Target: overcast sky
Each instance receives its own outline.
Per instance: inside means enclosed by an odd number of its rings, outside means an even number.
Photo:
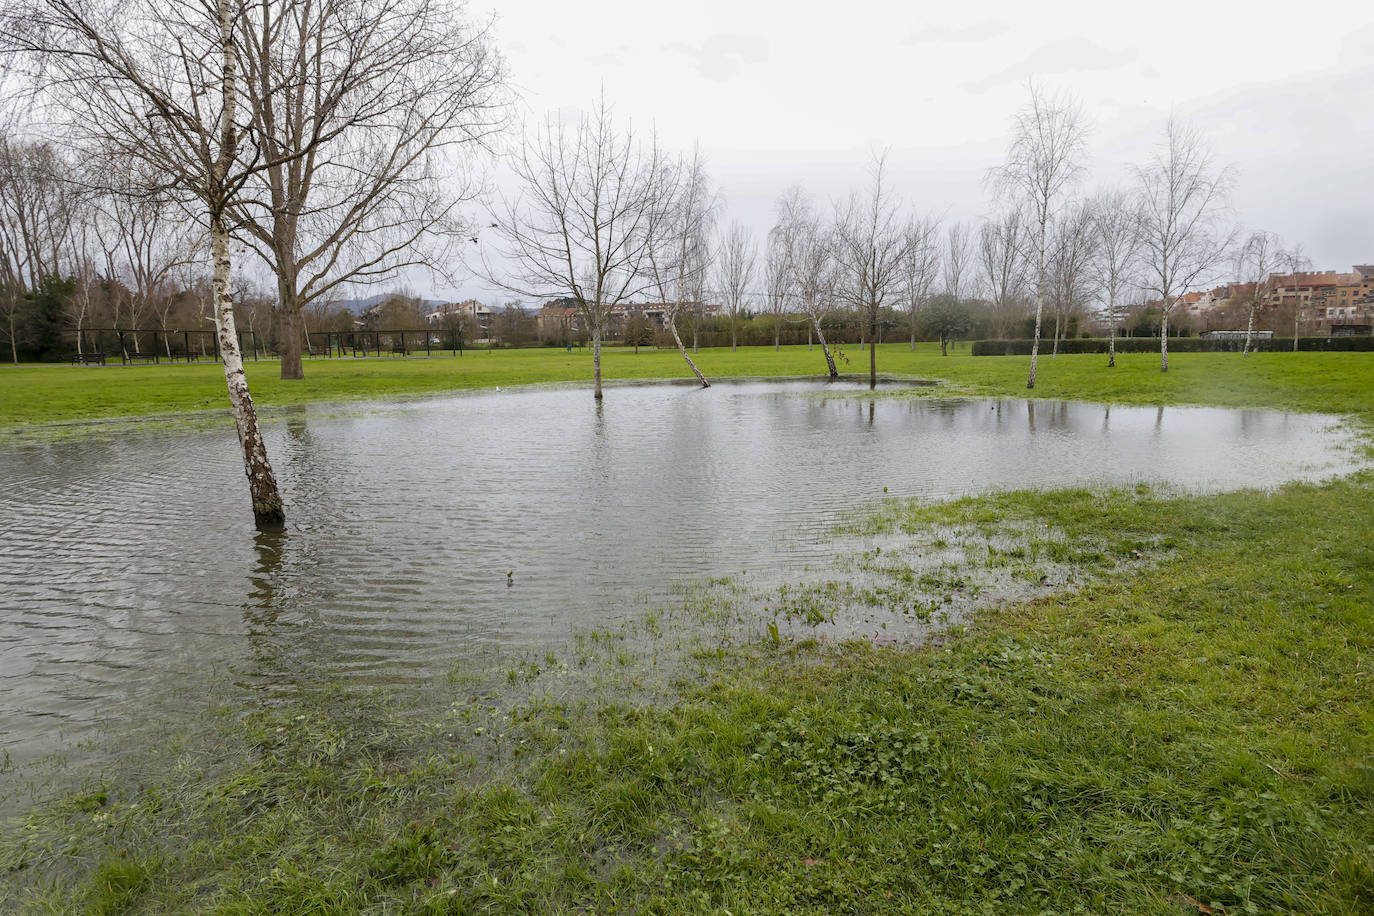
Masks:
[[[666,146],[686,151],[699,142],[726,203],[722,220],[741,219],[761,238],[772,224],[773,201],[788,184],[801,183],[824,205],[864,183],[871,150],[887,148],[896,190],[916,212],[975,219],[992,209],[982,176],[1004,157],[1011,115],[1027,101],[1027,79],[1077,96],[1092,126],[1087,191],[1129,180],[1128,165],[1151,155],[1171,111],[1202,129],[1220,164],[1233,163],[1239,171],[1233,217],[1247,229],[1266,228],[1303,244],[1317,268],[1348,270],[1352,264],[1374,262],[1374,3],[1321,1],[1296,4],[1163,0],[1134,4],[1091,2],[963,2],[938,6],[859,0],[823,5],[714,0],[668,5],[634,0],[520,0],[495,9],[489,0],[473,0],[472,14],[495,16],[497,43],[507,58],[525,120],[588,108],[603,89],[620,122],[657,130]],[[457,288],[434,288],[438,297],[476,297],[494,305],[508,297],[474,278]]]

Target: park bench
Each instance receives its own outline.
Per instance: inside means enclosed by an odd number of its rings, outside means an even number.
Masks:
[[[75,354],[72,359],[73,365],[90,365],[94,364],[105,365],[106,362],[104,354],[99,352],[85,352]]]

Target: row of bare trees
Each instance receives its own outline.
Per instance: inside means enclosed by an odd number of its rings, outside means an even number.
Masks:
[[[1108,366],[1115,365],[1114,334],[1124,296],[1151,300],[1160,314],[1161,371],[1168,371],[1168,323],[1187,293],[1217,281],[1229,270],[1242,281],[1233,285],[1248,305],[1244,353],[1250,352],[1257,311],[1269,300],[1278,270],[1298,271],[1305,265],[1299,248],[1284,250],[1282,240],[1267,231],[1244,236],[1229,220],[1229,195],[1236,179],[1233,167],[1218,165],[1199,131],[1171,116],[1160,144],[1144,164],[1132,167],[1132,185],[1080,197],[1076,192],[1083,176],[1088,130],[1080,108],[1070,97],[1049,95],[1033,84],[1029,103],[1014,117],[1007,159],[988,179],[1008,207],[984,229],[985,262],[1002,264],[1000,276],[1014,277],[1033,291],[1036,318],[1027,388],[1035,385],[1045,305],[1054,307],[1056,353],[1065,315],[1090,303],[1099,304],[1112,334]],[[994,299],[1001,299],[1009,284],[994,284]]]
[[[1115,365],[1115,332],[1127,303],[1155,302],[1160,321],[1161,369],[1168,370],[1168,324],[1185,293],[1214,280],[1228,265],[1268,282],[1279,242],[1263,232],[1242,246],[1225,216],[1234,170],[1216,166],[1200,134],[1177,120],[1167,122],[1162,144],[1144,164],[1133,168],[1132,186],[1080,195],[1089,132],[1077,103],[1031,86],[1029,103],[1014,116],[1007,160],[987,176],[999,207],[978,226],[914,213],[893,191],[884,154],[874,158],[866,187],[823,212],[800,186],[783,192],[762,252],[747,226],[732,221],[714,242],[721,206],[698,152],[682,158],[616,124],[604,99],[575,124],[551,117],[526,134],[514,163],[519,189],[501,198],[493,213],[501,262],[485,264],[489,280],[535,299],[571,295],[591,336],[595,395],[600,398],[600,352],[611,310],[648,295],[666,304],[668,329],[695,377],[708,384],[680,337],[676,317],[713,296],[725,309],[734,348],[739,320],[758,310],[773,315],[776,347],[784,321],[805,321],[819,344],[831,377],[839,373],[822,321],[837,309],[862,316],[861,346],[881,338],[879,318],[897,308],[906,314],[912,346],[920,333],[947,341],[969,327],[969,305],[977,303],[1005,334],[1034,314],[1028,388],[1035,384],[1043,335],[1056,356],[1063,336],[1087,313],[1099,314],[1112,337],[1108,365]],[[876,386],[877,352],[869,347],[869,381]],[[1261,298],[1252,295],[1250,329]]]

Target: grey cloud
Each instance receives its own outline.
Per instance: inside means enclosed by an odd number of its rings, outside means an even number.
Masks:
[[[992,21],[988,21],[965,27],[928,26],[919,32],[914,33],[903,39],[902,44],[913,45],[928,43],[970,43],[982,41],[999,35],[1007,31],[1004,23]]]
[[[1018,81],[1041,74],[1072,73],[1113,69],[1135,61],[1139,54],[1135,51],[1118,52],[1108,49],[1082,38],[1070,38],[1055,41],[1042,45],[1025,58],[985,78],[963,84],[968,91],[979,92],[1000,84]]]
[[[739,75],[744,65],[759,63],[767,60],[769,52],[767,39],[761,36],[714,34],[696,46],[677,41],[664,46],[665,50],[681,53],[694,62],[699,73],[706,78],[719,81],[723,81]]]

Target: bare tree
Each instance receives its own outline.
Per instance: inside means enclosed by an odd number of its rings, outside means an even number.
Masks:
[[[737,222],[733,222],[721,241],[717,257],[718,273],[717,281],[730,322],[732,352],[737,350],[737,325],[753,280],[757,255],[757,246],[748,227]]]
[[[285,520],[282,501],[261,436],[240,353],[231,296],[229,231],[233,200],[256,171],[270,164],[242,133],[239,117],[240,91],[239,31],[243,28],[245,8],[235,0],[202,0],[181,4],[142,2],[77,4],[68,0],[35,0],[21,9],[11,9],[0,25],[0,48],[22,53],[42,71],[44,88],[56,102],[72,139],[121,160],[137,164],[208,225],[213,259],[216,327],[256,521],[260,527],[277,526]]]
[[[1019,210],[1012,210],[1003,215],[984,223],[979,230],[978,257],[991,302],[993,319],[998,328],[998,337],[1008,337],[1007,331],[1013,320],[1019,321],[1023,314],[1027,264],[1024,252],[1027,232],[1023,215]]]
[[[1282,240],[1274,232],[1258,231],[1251,234],[1238,250],[1236,257],[1236,273],[1242,284],[1242,291],[1247,301],[1247,323],[1242,355],[1247,356],[1251,349],[1257,312],[1265,302],[1270,300],[1277,284],[1278,277],[1276,272],[1284,255]]]
[[[0,316],[13,361],[17,363],[17,351],[25,291],[38,287],[45,278],[57,276],[74,267],[71,255],[73,232],[78,216],[73,188],[67,177],[70,165],[51,143],[20,140],[7,131],[0,134]]]
[[[445,273],[457,241],[475,234],[457,215],[458,203],[471,199],[477,186],[455,160],[467,148],[480,147],[505,123],[504,63],[493,47],[488,28],[471,24],[455,0],[260,0],[248,7],[246,25],[238,33],[244,45],[244,94],[251,131],[265,161],[233,203],[237,233],[276,272],[282,379],[303,378],[301,308],[336,292],[342,284],[368,284],[392,278],[402,269],[421,265]]]
[[[704,278],[712,263],[710,242],[717,206],[717,198],[712,190],[703,155],[698,146],[688,161],[663,161],[652,189],[659,200],[649,209],[647,226],[648,244],[644,264],[649,284],[664,305],[664,324],[684,361],[703,387],[710,384],[685,348],[677,324],[683,306],[700,299]]]
[[[1055,323],[1052,355],[1057,356],[1062,335],[1067,332],[1070,320],[1092,299],[1091,265],[1096,253],[1093,213],[1089,204],[1083,200],[1071,203],[1060,212],[1053,225],[1053,236],[1049,267],[1049,279],[1055,311]]]
[[[1226,258],[1237,233],[1218,226],[1233,179],[1232,168],[1216,169],[1205,143],[1196,131],[1171,117],[1166,126],[1164,143],[1148,165],[1136,168],[1141,212],[1141,243],[1145,258],[1147,286],[1159,297],[1161,310],[1161,372],[1168,369],[1168,318],[1187,289],[1205,280]]]
[[[928,301],[934,286],[940,266],[940,221],[934,217],[912,220],[908,227],[911,237],[903,264],[902,291],[909,322],[910,350],[915,351],[921,310]]]
[[[943,292],[960,301],[964,298],[968,288],[973,266],[973,254],[971,248],[971,233],[968,225],[962,222],[954,222],[948,226],[941,265]]]
[[[1304,252],[1300,242],[1291,249],[1284,253],[1280,259],[1288,273],[1288,279],[1292,289],[1293,327],[1293,339],[1292,350],[1298,353],[1299,345],[1300,319],[1302,310],[1299,296],[1300,276],[1301,272],[1312,269],[1310,261]]]
[[[1109,328],[1109,367],[1115,367],[1115,339],[1120,307],[1124,294],[1138,286],[1140,243],[1140,215],[1135,202],[1127,192],[1116,190],[1097,193],[1092,202],[1093,228],[1097,241],[1093,266],[1097,289],[1105,301],[1105,310]]]
[[[167,198],[118,173],[117,163],[103,163],[100,172],[91,176],[92,185],[107,189],[97,197],[93,225],[94,236],[101,248],[106,278],[121,281],[128,294],[120,297],[126,310],[124,325],[133,329],[145,326],[147,315],[159,316],[161,330],[166,331],[169,310],[163,307],[163,301],[170,297],[169,282],[179,268],[198,262],[203,255],[204,233],[197,224],[180,218]],[[170,342],[164,336],[164,351],[170,356]],[[136,333],[133,337],[136,352],[139,346]],[[117,312],[115,325],[121,325]]]
[[[838,372],[834,357],[826,340],[821,322],[830,307],[835,285],[836,268],[832,235],[822,224],[804,191],[795,184],[785,191],[777,203],[778,220],[775,229],[785,252],[784,259],[791,272],[791,285],[798,303],[806,315],[822,348],[830,379],[838,378]]]
[[[876,349],[881,337],[880,310],[900,294],[906,258],[917,238],[909,220],[903,221],[899,213],[899,204],[886,184],[885,155],[875,157],[870,167],[871,189],[861,198],[853,193],[845,209],[837,215],[835,239],[842,286],[848,299],[861,311],[866,322],[870,356],[870,388],[876,388]]]
[[[990,173],[991,183],[998,189],[1025,207],[1032,235],[1036,307],[1030,370],[1026,387],[1034,389],[1047,284],[1046,272],[1051,223],[1062,204],[1062,198],[1077,180],[1083,169],[1082,162],[1086,140],[1086,127],[1078,105],[1072,98],[1045,95],[1033,82],[1030,87],[1031,101],[1014,116],[1012,139],[1005,164]]]
[[[767,310],[772,318],[775,352],[780,350],[781,328],[788,305],[791,269],[787,259],[788,253],[778,228],[776,225],[768,234],[764,270],[765,295]]]
[[[611,310],[648,287],[646,267],[653,234],[651,227],[663,225],[661,210],[672,199],[659,188],[665,161],[656,142],[640,143],[631,129],[617,130],[604,97],[571,128],[552,117],[526,136],[511,165],[523,188],[515,199],[502,198],[495,230],[502,243],[502,255],[513,268],[511,276],[501,279],[488,267],[488,274],[506,289],[541,300],[571,294],[592,337],[594,398],[602,399],[601,345]]]

